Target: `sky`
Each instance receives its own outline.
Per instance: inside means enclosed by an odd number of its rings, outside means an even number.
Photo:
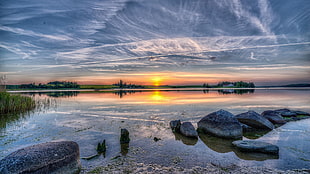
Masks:
[[[8,84],[37,83],[45,83],[56,80],[74,81],[83,84],[112,84],[121,79],[127,82],[139,84],[176,85],[199,84],[207,83],[214,84],[221,81],[237,81],[241,80],[253,82],[257,85],[279,85],[295,83],[310,83],[310,0],[304,0],[157,0],[56,0],[52,1],[34,0],[0,0],[0,75],[6,75]]]

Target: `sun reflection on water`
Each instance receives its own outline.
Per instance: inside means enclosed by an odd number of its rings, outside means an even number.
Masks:
[[[154,91],[150,97],[151,99],[152,100],[156,102],[160,102],[164,100],[165,98],[166,97],[159,92],[161,91]]]

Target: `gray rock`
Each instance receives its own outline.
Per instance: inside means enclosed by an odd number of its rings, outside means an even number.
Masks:
[[[248,112],[236,115],[235,117],[239,120],[238,121],[242,123],[257,129],[267,129],[271,130],[274,129],[274,125],[267,119],[263,117],[259,114],[254,111],[248,111]]]
[[[207,133],[210,133],[216,136],[225,138],[238,139],[242,137],[242,127],[240,123],[234,116],[234,115],[227,111],[223,110],[218,110],[220,111],[214,112],[202,118],[198,123],[198,129],[203,131]]]
[[[284,112],[280,114],[282,115],[280,116],[287,117],[295,117],[298,115],[296,113],[292,112]]]
[[[270,110],[268,110],[261,113],[263,114],[260,114],[271,122],[275,124],[284,124],[287,122],[284,119],[278,112]]]
[[[310,113],[309,113],[302,111],[292,111],[298,115],[301,115],[310,116]]]
[[[173,132],[180,132],[181,121],[179,120],[172,120],[174,121],[170,121],[170,126]]]
[[[285,108],[286,109],[279,109],[274,111],[277,112],[282,116],[285,117],[295,117],[298,115],[296,113],[290,110]]]
[[[284,109],[273,110],[279,113],[286,112],[290,112],[290,110],[286,108],[282,108]]]
[[[122,144],[129,143],[130,142],[129,131],[126,129],[121,129],[121,133],[120,142]]]
[[[245,132],[249,132],[257,130],[256,129],[248,125],[241,123],[241,125],[244,133]]]
[[[70,174],[79,173],[81,168],[79,152],[79,147],[77,143],[70,141],[63,141],[59,142],[51,142],[39,144],[20,149],[12,153],[0,161],[0,173],[10,174],[17,173],[32,173],[36,174],[47,173],[66,173]]]
[[[278,154],[279,152],[279,147],[275,145],[273,145],[269,143],[259,141],[247,140],[240,140],[232,142],[233,145],[237,147],[240,151],[249,152],[258,152],[272,154]]]
[[[198,134],[193,125],[191,125],[193,124],[189,122],[185,122],[181,124],[180,129],[181,134],[186,135],[184,136],[198,138]]]

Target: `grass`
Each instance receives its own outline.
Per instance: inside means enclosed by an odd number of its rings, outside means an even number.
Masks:
[[[6,92],[0,92],[0,114],[8,114],[17,113],[21,113],[29,111],[36,108],[36,104],[35,100],[31,97],[24,96],[18,95],[13,95]]]

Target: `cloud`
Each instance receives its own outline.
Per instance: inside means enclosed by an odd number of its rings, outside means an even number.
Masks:
[[[65,0],[60,2],[43,2],[32,0],[25,2],[6,1],[1,8],[2,15],[0,28],[1,40],[1,67],[5,71],[9,68],[20,69],[21,73],[28,73],[28,77],[32,77],[30,69],[33,69],[35,73],[44,73],[48,70],[48,76],[54,76],[81,76],[93,74],[96,76],[123,73],[145,72],[174,71],[214,73],[221,70],[225,75],[237,71],[247,72],[252,71],[262,72],[267,70],[280,72],[297,69],[305,70],[303,65],[309,62],[308,58],[310,42],[307,22],[310,16],[307,12],[309,5],[305,1],[280,3],[264,0],[253,1],[227,0],[219,1],[191,0],[179,1],[175,0],[163,1],[126,0],[86,1]],[[287,65],[291,68],[278,68],[279,64]],[[290,14],[286,9],[291,5]],[[275,66],[267,66],[271,64]]]
[[[72,40],[73,39],[65,35],[54,35],[44,34],[36,32],[31,31],[29,30],[25,30],[20,28],[16,28],[4,26],[0,26],[0,30],[6,31],[8,32],[12,32],[17,34],[30,36],[35,37],[40,37],[42,38],[55,40],[62,41]]]

